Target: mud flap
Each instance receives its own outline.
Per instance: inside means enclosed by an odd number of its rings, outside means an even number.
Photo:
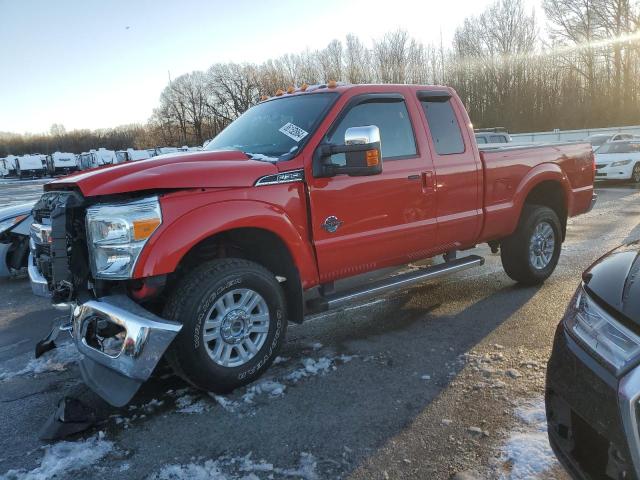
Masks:
[[[123,407],[130,401],[140,388],[143,382],[122,375],[113,370],[101,365],[89,358],[84,357],[79,364],[82,377],[85,384],[111,405],[115,407]]]
[[[40,440],[55,440],[67,437],[81,432],[93,426],[96,422],[96,414],[94,410],[84,404],[79,400],[74,398],[66,397],[60,401],[55,412],[47,421],[41,430],[39,436]]]

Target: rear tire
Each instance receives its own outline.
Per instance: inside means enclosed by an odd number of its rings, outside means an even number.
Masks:
[[[283,343],[287,327],[286,301],[282,289],[272,273],[254,262],[233,258],[215,260],[205,263],[188,274],[180,281],[166,305],[163,313],[166,318],[182,323],[183,327],[166,355],[168,361],[178,375],[197,388],[218,393],[227,393],[256,379],[269,367]]]
[[[536,205],[524,205],[518,228],[512,235],[501,242],[501,258],[504,270],[511,279],[526,285],[537,285],[543,283],[553,272],[556,268],[561,250],[562,237],[561,224],[555,212],[548,207]]]

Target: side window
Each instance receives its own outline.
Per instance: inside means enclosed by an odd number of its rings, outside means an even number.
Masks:
[[[425,113],[436,152],[440,155],[463,153],[465,148],[459,124],[449,100],[443,101],[440,99],[433,101],[426,99],[420,101]]]
[[[506,139],[504,136],[500,135],[495,135],[490,137],[490,143],[506,143]]]
[[[477,143],[480,144],[486,144],[487,142],[486,137],[482,136],[477,136],[476,139]]]
[[[374,125],[380,129],[380,135],[383,160],[416,155],[415,139],[408,112],[404,100],[387,101],[380,99],[358,104],[350,109],[326,139],[330,143],[343,144],[346,130],[351,127]],[[332,155],[332,162],[339,165],[345,165],[344,154]]]

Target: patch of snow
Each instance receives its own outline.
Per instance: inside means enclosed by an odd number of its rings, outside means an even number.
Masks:
[[[46,447],[40,466],[30,471],[20,470],[11,470],[0,477],[3,480],[44,480],[54,478],[65,478],[66,474],[90,467],[112,452],[114,448],[113,442],[104,439],[104,432],[100,432],[95,436],[84,440],[73,442],[63,441]]]
[[[31,359],[23,369],[16,371],[6,371],[0,372],[0,381],[8,380],[16,377],[28,375],[36,375],[49,372],[58,372],[66,370],[69,365],[78,361],[81,359],[81,355],[73,343],[69,342],[61,345],[40,357],[36,359]]]
[[[142,405],[141,408],[150,413],[156,408],[161,406],[164,405],[164,401],[153,398],[152,400],[147,403]]]
[[[501,459],[504,466],[501,470],[507,471],[500,477],[505,480],[544,479],[552,478],[549,471],[558,463],[548,441],[544,399],[536,399],[521,405],[515,409],[515,414],[521,423],[517,430],[512,432],[507,442],[501,449]]]
[[[210,460],[201,465],[194,464],[178,465],[168,465],[162,468],[159,472],[154,474],[149,477],[150,480],[185,480],[189,479],[196,480],[227,480],[230,478],[223,474],[220,466],[217,461]]]
[[[278,382],[271,380],[263,380],[258,383],[247,388],[247,392],[242,396],[242,400],[246,403],[253,403],[255,396],[262,394],[267,394],[272,397],[275,397],[283,395],[286,388],[286,386]]]
[[[196,400],[192,395],[185,394],[184,396],[180,397],[176,400],[177,412],[187,414],[197,414],[202,413],[208,410],[208,404],[203,400],[194,401]]]
[[[231,413],[234,413],[240,405],[239,403],[234,401],[230,400],[223,396],[214,394],[213,393],[209,393],[210,396],[225,410]]]
[[[277,356],[274,360],[273,363],[273,365],[278,365],[276,364],[284,363],[290,360],[290,358],[288,357]]]
[[[425,375],[427,374],[421,376],[422,381],[423,380],[430,380],[431,378],[431,376],[429,375]]]
[[[249,153],[247,151],[246,155],[247,155],[253,160],[263,161],[272,162],[278,162],[280,158],[267,156],[263,154]]]
[[[302,452],[300,456],[298,467],[289,469],[276,467],[272,464],[262,460],[256,462],[251,459],[251,452],[243,457],[222,457],[215,460],[208,460],[200,464],[192,463],[186,464],[166,465],[158,472],[150,476],[148,480],[260,480],[258,474],[263,474],[270,478],[276,475],[283,477],[289,477],[306,480],[318,480],[319,476],[316,471],[317,461],[313,455]]]

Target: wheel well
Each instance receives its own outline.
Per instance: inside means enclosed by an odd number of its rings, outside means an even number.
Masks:
[[[525,200],[525,204],[530,204],[546,206],[554,211],[560,221],[562,228],[562,238],[564,242],[566,234],[566,228],[568,213],[568,209],[565,198],[564,190],[561,184],[555,181],[544,181],[534,187],[529,193]]]
[[[267,230],[256,228],[240,228],[215,234],[195,245],[183,258],[177,268],[175,274],[178,278],[193,267],[211,259],[232,257],[241,258],[255,262],[266,268],[276,276],[284,278],[279,280],[286,297],[289,321],[301,324],[304,316],[303,301],[303,291],[299,273],[292,256],[284,241],[275,234]]]

